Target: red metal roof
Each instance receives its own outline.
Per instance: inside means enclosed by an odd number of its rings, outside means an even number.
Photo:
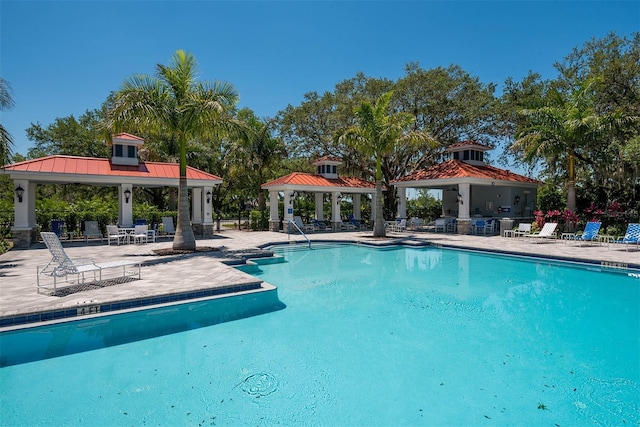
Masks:
[[[312,164],[316,165],[315,164],[323,162],[338,162],[342,163],[342,161],[340,158],[331,156],[324,156],[319,158]]]
[[[391,182],[401,182],[446,179],[461,178],[478,178],[482,179],[532,183],[540,184],[541,182],[535,179],[531,178],[489,165],[482,165],[482,166],[470,164],[459,160],[452,159],[425,169],[418,171]]]
[[[481,151],[486,151],[491,149],[491,147],[486,145],[469,140],[468,140],[457,143],[451,144],[447,146],[446,151],[451,151],[452,149],[456,149],[464,147],[475,148]]]
[[[370,188],[375,188],[377,184],[355,177],[340,177],[336,179],[329,179],[320,175],[300,172],[295,172],[276,179],[262,185],[263,188],[282,185],[296,185],[305,186],[328,187]]]
[[[5,172],[25,172],[48,173],[72,175],[89,175],[159,179],[179,179],[179,164],[175,163],[151,162],[139,162],[138,166],[112,165],[109,159],[55,155],[21,162],[5,166]],[[223,181],[221,177],[187,166],[187,180]]]
[[[124,132],[113,136],[114,139],[128,140],[139,141],[143,141],[145,140],[137,136]]]

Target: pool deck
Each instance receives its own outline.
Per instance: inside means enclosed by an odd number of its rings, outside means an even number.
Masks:
[[[67,312],[66,321],[80,310],[98,306],[111,307],[115,310],[162,304],[218,295],[257,292],[272,287],[237,269],[233,265],[244,264],[247,258],[271,256],[264,248],[269,245],[293,243],[307,244],[303,236],[281,233],[226,230],[211,239],[197,239],[197,247],[208,247],[214,250],[180,255],[156,255],[153,249],[171,249],[171,239],[159,239],[156,243],[120,245],[108,245],[99,241],[64,242],[65,251],[72,258],[94,258],[97,263],[123,259],[141,261],[141,279],[97,287],[63,296],[52,296],[36,292],[37,266],[44,266],[51,258],[49,251],[40,243],[28,249],[14,249],[0,256],[0,330],[36,325],[45,320],[52,320],[55,313]],[[397,244],[442,246],[582,262],[613,268],[640,269],[640,251],[619,245],[601,246],[595,244],[583,246],[558,240],[535,243],[523,238],[507,238],[499,236],[478,236],[436,233],[410,230],[402,233],[389,233],[386,239],[373,239],[371,231],[328,233],[313,233],[308,235],[313,242],[351,242],[378,245]],[[131,306],[131,300],[139,303]]]

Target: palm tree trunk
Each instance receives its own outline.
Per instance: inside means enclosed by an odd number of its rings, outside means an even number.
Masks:
[[[567,198],[567,209],[573,212],[577,211],[576,210],[575,180],[574,157],[573,150],[570,150],[568,159],[569,163],[568,168],[568,175]]]
[[[181,176],[179,180],[179,188],[178,192],[179,200],[177,220],[177,227],[173,243],[173,249],[178,250],[194,250],[196,247],[195,237],[191,227],[189,210],[188,197],[187,178]]]
[[[374,228],[373,237],[386,237],[385,228],[384,215],[383,211],[382,194],[382,184],[381,180],[376,180],[376,210]]]

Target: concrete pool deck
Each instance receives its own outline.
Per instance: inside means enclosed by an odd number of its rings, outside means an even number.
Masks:
[[[136,301],[145,301],[144,306],[180,301],[214,295],[257,292],[271,287],[251,276],[232,267],[250,258],[270,256],[263,248],[268,245],[294,243],[307,244],[302,236],[283,233],[225,230],[211,239],[197,239],[197,247],[209,247],[216,250],[179,255],[156,255],[153,250],[171,248],[172,240],[160,239],[155,243],[107,246],[106,242],[63,242],[66,253],[72,258],[94,258],[98,263],[120,259],[139,260],[142,264],[141,279],[85,290],[61,297],[36,293],[36,268],[45,264],[51,259],[49,251],[40,243],[28,249],[14,249],[0,256],[0,330],[23,325],[33,326],[44,320],[53,320],[53,313],[67,312],[66,321],[80,309],[116,303]],[[640,251],[631,249],[627,251],[624,245],[599,246],[595,244],[583,246],[558,240],[536,244],[523,238],[507,238],[499,236],[479,236],[410,231],[399,233],[389,233],[386,239],[373,239],[371,231],[328,233],[312,233],[308,235],[312,242],[352,242],[376,245],[396,244],[429,245],[531,256],[540,256],[551,259],[581,261],[606,267],[640,269]],[[121,306],[122,309],[140,307],[139,305]],[[49,316],[34,320],[43,313]],[[179,294],[179,300],[168,298]]]

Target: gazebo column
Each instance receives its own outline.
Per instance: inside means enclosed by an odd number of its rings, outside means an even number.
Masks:
[[[27,180],[14,180],[14,224],[12,228],[12,237],[13,243],[16,248],[26,248],[37,241],[37,226],[35,214],[35,184],[31,183]],[[22,189],[22,194],[19,198],[17,190]]]
[[[191,219],[192,227],[194,235],[203,236],[202,221],[202,201],[203,193],[201,188],[191,188],[192,195],[191,202],[192,203],[191,210]]]
[[[133,186],[130,184],[121,184],[119,188],[118,209],[118,222],[120,226],[125,227],[133,227],[132,203],[133,205]]]
[[[404,187],[400,187],[396,189],[398,196],[398,218],[403,219],[407,219],[406,208],[406,188]]]
[[[212,187],[204,187],[202,188],[204,204],[203,213],[203,236],[213,236],[214,232],[213,218],[212,197]]]
[[[315,215],[317,220],[319,221],[323,221],[323,207],[324,193],[314,193],[315,199]]]
[[[360,221],[361,219],[361,195],[359,194],[354,194],[352,195],[353,207],[353,213],[354,219]]]
[[[331,200],[332,210],[331,226],[333,230],[340,230],[342,221],[341,217],[340,208],[341,196],[340,198],[341,192],[333,192]]]
[[[470,184],[466,183],[459,184],[459,189],[458,191],[460,196],[458,202],[458,209],[457,230],[458,234],[470,234],[471,231],[470,216],[469,210],[470,206]]]
[[[278,209],[279,203],[278,191],[269,191],[269,207],[270,211],[269,226],[270,231],[279,232],[279,227],[280,221]]]
[[[285,230],[288,230],[289,228],[290,221],[293,221],[294,213],[294,201],[295,197],[294,195],[294,191],[290,190],[284,190],[284,199],[285,203],[283,223],[284,223]]]

